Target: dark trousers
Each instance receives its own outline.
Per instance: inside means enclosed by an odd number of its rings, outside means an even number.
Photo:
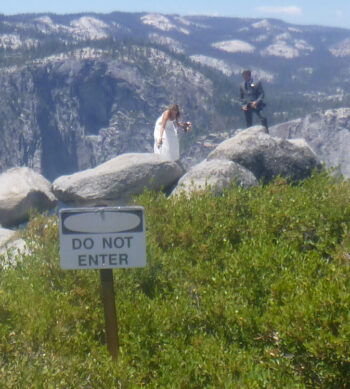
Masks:
[[[250,107],[248,107],[248,110],[243,111],[245,115],[246,124],[247,128],[252,126],[252,121],[253,111],[260,119],[261,125],[263,125],[266,129],[268,134],[268,127],[267,118],[262,114],[261,109],[254,109]]]

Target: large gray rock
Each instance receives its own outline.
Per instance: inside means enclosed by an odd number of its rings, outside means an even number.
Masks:
[[[298,138],[304,138],[315,152],[321,161],[325,163],[326,167],[338,167],[345,178],[350,178],[350,108],[335,109],[317,112],[308,115],[303,118],[276,125],[270,128],[270,134],[276,136],[287,139]]]
[[[22,259],[24,254],[29,254],[29,250],[27,246],[25,241],[19,236],[17,231],[10,230],[8,229],[0,228],[0,268],[5,269],[16,264],[16,263]]]
[[[248,170],[242,166],[234,162],[227,160],[220,160],[214,159],[209,161],[205,160],[194,166],[179,180],[178,184],[172,193],[173,196],[184,192],[189,195],[192,191],[201,191],[208,187],[210,187],[214,193],[220,193],[233,182],[234,182],[243,187],[256,186],[258,182],[254,175]]]
[[[26,167],[17,167],[9,170],[0,175],[0,224],[5,227],[9,227],[17,225],[28,220],[31,208],[41,212],[52,209],[56,206],[57,200],[51,191],[51,183],[39,174]]]
[[[16,235],[16,231],[14,231],[9,229],[1,228],[0,226],[0,248],[4,247],[6,244],[8,242],[13,239]]]
[[[192,139],[190,145],[189,149],[182,156],[181,161],[186,170],[199,163],[206,159],[210,152],[214,150],[218,145],[227,139],[233,136],[237,131],[237,129],[230,129],[226,131],[215,132],[205,133],[197,138]]]
[[[208,156],[207,160],[218,159],[224,159],[236,162],[252,172],[258,179],[262,178],[267,182],[279,175],[290,178],[295,181],[308,177],[315,168],[320,168],[321,164],[315,154],[307,144],[301,140],[294,142],[279,138],[273,137],[265,133],[264,127],[260,126],[255,126],[239,132],[233,137],[223,142],[212,152]]]
[[[72,175],[60,177],[53,182],[53,190],[58,199],[67,204],[96,205],[110,205],[129,202],[133,196],[141,193],[146,188],[158,190],[162,189],[166,190],[172,187],[184,173],[182,165],[177,162],[167,160],[160,156],[152,153],[127,153],[114,158],[94,168],[79,172]]]

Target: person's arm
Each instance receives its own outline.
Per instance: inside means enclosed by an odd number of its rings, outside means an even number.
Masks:
[[[183,123],[178,120],[178,118],[176,118],[175,121],[176,125],[184,130],[184,132],[188,132],[191,131],[192,126],[191,122],[183,122]]]
[[[241,107],[243,110],[247,110],[248,109],[248,105],[245,99],[245,93],[241,84],[240,89],[240,97],[239,102],[240,100]]]
[[[260,102],[262,102],[264,98],[264,91],[261,83],[259,82],[258,82],[255,87],[256,89],[256,99],[253,104],[252,102],[253,108],[256,108]]]
[[[158,148],[162,143],[162,139],[165,128],[166,123],[169,118],[170,113],[168,109],[163,115],[162,117],[162,121],[161,126],[159,138],[157,142]]]

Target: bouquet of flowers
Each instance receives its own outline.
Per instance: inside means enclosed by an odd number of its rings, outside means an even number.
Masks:
[[[188,122],[184,122],[182,123],[182,127],[184,131],[184,132],[188,132],[191,131],[192,127],[192,126],[191,122],[187,121]]]

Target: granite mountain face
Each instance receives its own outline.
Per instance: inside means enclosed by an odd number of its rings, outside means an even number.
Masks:
[[[237,101],[241,70],[248,67],[263,81],[268,98],[268,112],[272,124],[300,117],[319,109],[343,107],[349,103],[350,67],[350,30],[312,26],[295,26],[276,20],[248,19],[127,13],[115,13],[108,14],[90,14],[58,15],[48,14],[0,16],[0,172],[17,165],[30,166],[51,180],[61,175],[95,166],[119,154],[127,152],[151,152],[153,148],[153,127],[156,119],[168,104],[176,102],[182,107],[183,117],[193,121],[194,132],[182,139],[183,161],[187,166],[197,162],[228,134],[244,125]]]
[[[128,46],[128,53],[124,54],[122,49],[112,55],[105,50],[83,48],[63,55],[5,71],[0,77],[2,134],[0,161],[2,169],[18,164],[29,166],[40,172],[49,179],[68,173],[94,166],[124,152],[153,151],[153,128],[155,119],[161,112],[167,101],[177,101],[183,108],[183,115],[193,115],[197,110],[203,111],[196,118],[196,126],[205,128],[218,115],[213,108],[214,88],[211,80],[193,69],[186,67],[180,62],[159,50],[137,46]]]

